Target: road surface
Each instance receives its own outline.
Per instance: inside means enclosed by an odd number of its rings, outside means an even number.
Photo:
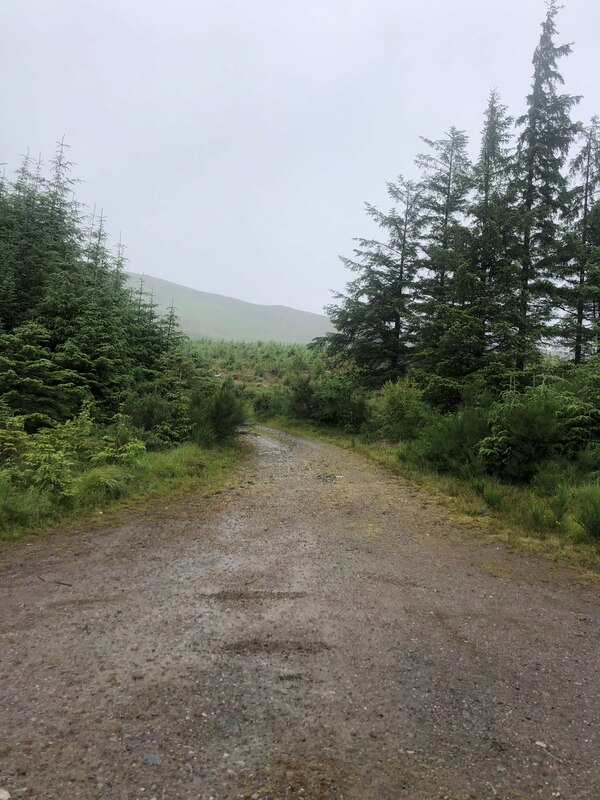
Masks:
[[[103,530],[33,539],[5,552],[0,583],[0,786],[14,798],[131,800],[135,799],[262,800],[466,800],[470,798],[597,800],[600,796],[600,663],[598,590],[578,585],[575,573],[528,554],[514,554],[449,519],[423,492],[358,456],[323,443],[263,429],[252,440],[255,453],[225,491],[209,497],[194,493],[165,507],[157,505]]]

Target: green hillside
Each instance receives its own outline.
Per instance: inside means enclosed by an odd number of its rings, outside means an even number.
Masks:
[[[253,304],[226,296],[199,291],[157,278],[144,275],[144,290],[152,294],[160,312],[164,312],[173,301],[183,330],[192,339],[207,337],[218,339],[254,341],[276,341],[286,343],[306,343],[332,329],[329,319],[324,315],[293,309],[285,306]],[[131,287],[138,288],[141,275],[129,272]]]

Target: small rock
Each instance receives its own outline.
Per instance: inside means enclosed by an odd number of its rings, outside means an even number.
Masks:
[[[547,744],[541,741],[537,741],[535,742],[536,746],[540,747],[544,749],[547,749]]]
[[[4,789],[0,789],[0,800],[10,800],[10,795],[8,791]]]
[[[155,765],[161,765],[161,759],[159,755],[151,752],[145,752],[144,755],[144,759],[148,764]]]

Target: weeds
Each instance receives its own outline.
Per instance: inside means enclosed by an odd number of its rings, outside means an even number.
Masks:
[[[578,514],[576,518],[579,524],[590,538],[596,542],[600,542],[600,486],[588,487],[581,491],[579,495],[580,504]]]

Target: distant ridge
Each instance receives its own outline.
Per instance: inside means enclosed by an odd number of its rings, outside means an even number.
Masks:
[[[193,339],[208,337],[216,339],[255,341],[275,341],[285,343],[305,343],[332,330],[332,324],[326,316],[278,305],[259,305],[225,296],[200,291],[144,274],[144,290],[151,293],[160,313],[164,313],[173,300],[183,332]],[[138,287],[141,274],[128,272],[129,283],[133,289]]]

